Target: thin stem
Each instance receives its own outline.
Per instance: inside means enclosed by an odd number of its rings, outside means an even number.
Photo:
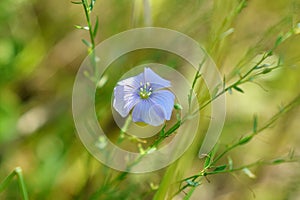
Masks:
[[[210,175],[218,174],[229,173],[233,172],[240,171],[246,168],[251,168],[256,166],[267,165],[274,165],[277,163],[273,161],[275,160],[267,161],[259,160],[252,163],[244,165],[239,167],[226,170],[218,171],[212,171],[208,172],[203,170],[202,172],[197,175],[193,176],[183,179],[183,181],[185,181],[189,180],[194,179],[195,182],[195,178],[204,177]],[[279,163],[288,163],[299,162],[300,160],[299,158],[293,158],[295,159],[284,160],[281,162]],[[185,190],[186,186],[186,184],[184,187]]]
[[[240,77],[237,81],[223,89],[221,92],[214,96],[202,105],[198,110],[194,111],[192,115],[198,114],[196,113],[200,111],[203,109],[220,96],[222,95],[233,88],[239,86],[241,84],[245,83],[244,79],[245,80],[260,64],[271,54],[265,53],[262,58],[247,72],[242,76],[240,76]]]
[[[88,22],[88,29],[90,37],[92,47],[91,45],[91,49],[94,50],[95,45],[95,41],[93,33],[93,29],[90,17],[90,13],[91,13],[87,0],[82,0],[82,3],[84,8],[87,24]]]
[[[12,172],[1,182],[0,187],[0,192],[2,192],[5,188],[6,190],[6,188],[11,181],[14,177],[16,174],[15,175],[15,170]]]
[[[94,32],[95,31],[93,28],[90,16],[91,12],[91,10],[90,6],[87,1],[88,0],[82,0],[82,2],[85,14],[88,27],[89,34],[90,40],[90,45],[88,51],[91,56],[91,60],[94,71],[95,77],[97,77],[96,59],[95,48],[95,37]],[[94,1],[93,3],[95,3]]]
[[[195,74],[192,84],[192,86],[189,93],[188,98],[189,112],[190,114],[191,109],[191,105],[193,92],[195,87],[198,80],[201,76],[201,75],[200,71],[202,67],[206,60],[206,58],[204,58],[201,63],[200,63],[198,68]]]
[[[203,66],[204,60],[199,66],[199,68],[196,73],[192,84],[192,87],[188,96],[189,110],[188,116],[183,117],[181,124],[184,123],[187,118],[192,117],[207,106],[213,101],[228,91],[235,87],[245,82],[242,82],[265,60],[270,54],[268,53],[264,54],[262,58],[247,72],[242,76],[240,76],[238,80],[234,83],[227,87],[224,87],[222,91],[213,97],[208,101],[202,105],[199,109],[190,114],[191,104],[191,97],[197,81],[201,76],[200,71],[202,64]],[[226,149],[222,154],[217,157],[217,160],[224,156],[225,154],[236,147],[240,145],[241,144],[235,144]],[[208,168],[212,167],[212,162],[211,165],[207,166],[208,167],[201,171],[201,173],[205,173]],[[186,189],[184,188],[190,186],[188,185],[179,190],[177,194]],[[196,180],[199,176],[197,175],[195,176],[194,176],[192,181],[196,181]],[[193,192],[189,193],[191,195],[192,193]],[[199,182],[200,181],[196,182],[199,183]],[[195,186],[194,186],[192,187],[197,187]]]
[[[241,141],[244,139],[242,138],[242,139],[233,144],[228,147],[220,154],[207,166],[197,174],[184,179],[180,182],[189,181],[190,179],[192,183],[199,183],[202,179],[202,178],[207,176],[208,175],[218,174],[223,173],[228,173],[243,170],[243,169],[261,165],[272,165],[280,163],[295,162],[299,162],[299,157],[298,159],[294,159],[290,158],[285,160],[286,159],[278,159],[281,161],[277,163],[276,160],[270,161],[264,161],[260,160],[240,167],[226,170],[214,171],[207,171],[212,168],[216,168],[215,164],[229,152],[233,149],[246,143]],[[300,95],[296,96],[291,102],[282,108],[272,117],[260,128],[256,130],[252,130],[254,131],[249,135],[245,137],[243,137],[250,140],[247,141],[249,141],[256,135],[264,130],[268,128],[285,113],[289,111],[296,106],[300,105]],[[191,185],[187,183],[187,184],[180,188],[178,192],[176,194],[182,192],[185,188],[190,187],[195,187],[199,185]],[[199,177],[200,179],[201,180],[196,181]],[[193,191],[192,189],[191,194]]]
[[[28,200],[28,195],[27,190],[25,184],[24,177],[23,179],[22,169],[20,167],[16,167],[0,184],[0,193],[7,188],[8,185],[16,175],[18,180],[19,185],[22,195],[23,200]]]
[[[257,131],[253,132],[248,136],[246,137],[254,137],[254,136],[268,128],[276,121],[281,117],[281,115],[287,112],[293,108],[296,105],[300,103],[300,95],[299,95],[295,98],[288,104],[282,108],[272,117],[260,128]],[[214,160],[211,164],[212,165],[213,165],[219,160],[226,154],[230,151],[236,147],[241,145],[240,141],[237,141],[236,143],[230,146],[226,149],[215,159]]]

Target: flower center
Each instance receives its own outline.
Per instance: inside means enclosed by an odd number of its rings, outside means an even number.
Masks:
[[[146,84],[140,83],[141,87],[139,89],[139,94],[140,98],[145,99],[149,98],[152,93],[152,89],[150,84],[148,81]]]

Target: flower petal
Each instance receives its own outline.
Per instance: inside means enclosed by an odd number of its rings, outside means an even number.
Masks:
[[[167,80],[162,78],[154,72],[149,68],[145,68],[144,71],[144,79],[145,83],[148,82],[150,83],[153,90],[169,87],[171,86],[171,85],[170,81]]]
[[[140,83],[142,82],[142,83],[144,82],[144,78],[142,73],[136,76],[125,79],[118,82],[118,85],[126,86],[125,85],[136,89],[140,87]]]
[[[140,100],[139,96],[136,93],[134,89],[130,87],[125,85],[126,86],[119,85],[114,88],[114,97],[113,106],[116,111],[123,117],[126,117],[129,113],[130,111]]]
[[[132,118],[133,122],[143,122],[153,126],[158,126],[164,123],[165,118],[165,114],[163,108],[161,108],[161,106],[157,104],[153,104],[153,102],[149,100],[141,100],[134,108],[132,114]]]
[[[160,91],[155,91],[151,96],[150,98],[153,103],[154,104],[158,104],[163,110],[165,114],[165,117],[163,117],[167,120],[170,120],[172,112],[174,106],[174,102],[175,98],[174,94],[168,90],[158,90]]]

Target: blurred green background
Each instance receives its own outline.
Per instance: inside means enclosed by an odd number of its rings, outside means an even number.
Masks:
[[[88,33],[82,30],[75,29],[73,25],[86,25],[84,11],[80,5],[75,5],[68,1],[2,0],[0,4],[0,180],[4,179],[15,167],[20,166],[23,170],[30,199],[87,199],[102,186],[106,179],[119,173],[102,165],[88,153],[76,135],[71,108],[71,98],[74,79],[82,61],[87,55],[86,46],[81,42],[82,38],[88,39]],[[282,57],[284,63],[283,67],[257,80],[264,89],[257,85],[248,83],[242,87],[246,94],[235,93],[227,96],[227,118],[220,144],[228,144],[251,130],[253,114],[258,114],[259,122],[264,122],[278,110],[278,106],[285,104],[299,94],[300,74],[300,0],[250,0],[241,12],[236,12],[240,1],[236,0],[154,0],[150,1],[128,0],[97,0],[92,16],[93,20],[99,16],[99,30],[97,38],[97,44],[115,34],[135,27],[154,26],[169,28],[186,34],[202,44],[215,61],[222,74],[229,77],[231,72],[239,66],[249,66],[254,64],[257,56],[270,49],[278,36],[294,30],[294,34],[285,40],[275,51],[274,58]],[[251,179],[242,173],[209,177],[210,181],[197,188],[192,199],[226,200],[237,199],[253,199],[253,194],[260,200],[300,200],[300,177],[299,162],[279,165],[253,168],[257,178]],[[280,119],[277,124],[256,137],[254,141],[234,151],[230,156],[239,164],[247,163],[258,159],[275,157],[279,155],[285,155],[292,149],[300,155],[300,119],[299,108],[295,108]],[[140,175],[128,175],[126,179],[117,184],[117,189],[104,189],[100,191],[106,194],[99,199],[151,199],[164,173],[164,169],[159,171]],[[5,191],[0,194],[0,199],[20,199],[20,192],[15,178]],[[185,170],[188,175],[195,173],[201,169],[201,161],[196,159],[191,168]],[[107,127],[111,127],[111,121],[106,121]],[[271,57],[268,64],[274,64]],[[182,194],[175,198],[181,200]]]

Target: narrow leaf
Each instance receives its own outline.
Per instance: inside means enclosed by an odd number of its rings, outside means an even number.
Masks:
[[[271,50],[266,53],[266,57],[272,56],[273,55],[273,51]]]
[[[276,41],[275,43],[275,47],[276,47],[283,41],[283,37],[281,36],[279,36]]]
[[[265,68],[262,72],[262,74],[266,74],[272,71],[272,69],[270,68]]]
[[[204,168],[206,168],[210,165],[211,161],[211,157],[212,151],[207,155],[206,154],[206,158],[204,164]]]
[[[279,67],[281,65],[282,61],[281,55],[280,57],[279,55],[278,61],[276,67]]]
[[[285,160],[283,159],[277,159],[272,162],[274,164],[280,164],[285,162]]]
[[[239,14],[243,9],[244,8],[247,6],[247,2],[248,1],[245,0],[241,1],[241,2],[236,9],[236,13]]]
[[[87,47],[91,48],[92,46],[92,44],[86,40],[84,39],[82,39],[82,41]]]
[[[243,171],[249,178],[255,179],[256,177],[256,175],[251,172],[248,168],[244,168]]]
[[[232,170],[233,168],[233,161],[229,156],[228,158],[228,162],[229,170]]]
[[[240,93],[244,93],[244,91],[240,88],[237,86],[233,86],[233,88],[237,91],[242,92]]]
[[[251,140],[253,136],[251,135],[246,137],[245,137],[241,139],[240,138],[239,145],[243,145],[247,143]]]
[[[193,193],[196,188],[197,187],[192,187],[187,194],[183,199],[184,200],[190,200],[191,197]]]
[[[78,29],[89,30],[89,27],[86,26],[74,25],[76,29],[77,28]]]
[[[224,38],[228,36],[234,32],[234,28],[231,28],[221,34],[220,38]]]
[[[253,133],[257,133],[257,127],[258,123],[257,120],[257,116],[255,115],[254,114],[253,127]]]
[[[255,69],[259,69],[263,68],[268,67],[271,65],[266,63],[265,64],[259,65],[255,67]]]
[[[224,171],[227,167],[226,163],[225,165],[217,166],[214,170],[214,172],[219,172]]]
[[[91,0],[91,2],[89,6],[89,11],[92,11],[94,7],[96,0]]]
[[[211,95],[212,97],[213,98],[217,96],[219,90],[218,86],[213,89],[215,90],[213,90]]]
[[[93,32],[93,36],[96,37],[98,29],[99,23],[98,16],[95,23],[95,26]]]
[[[84,3],[80,2],[71,1],[71,3],[76,4],[82,4]]]

